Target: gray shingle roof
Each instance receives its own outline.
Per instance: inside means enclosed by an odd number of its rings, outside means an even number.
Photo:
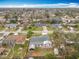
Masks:
[[[18,25],[16,24],[6,24],[5,27],[16,27]]]
[[[61,26],[61,24],[52,24],[52,27],[57,27]]]
[[[41,44],[45,41],[50,39],[49,38],[48,36],[38,36],[36,37],[32,37],[30,41],[30,44]]]
[[[38,26],[46,26],[48,24],[42,23],[36,23],[33,25]]]

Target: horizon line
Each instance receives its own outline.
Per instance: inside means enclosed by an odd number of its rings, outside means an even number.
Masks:
[[[79,8],[79,4],[77,3],[58,3],[54,4],[23,4],[11,5],[0,5],[0,8]]]

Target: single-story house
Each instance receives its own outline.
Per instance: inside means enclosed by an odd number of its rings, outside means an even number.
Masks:
[[[0,56],[5,50],[5,48],[1,47],[0,48]]]
[[[24,44],[25,42],[26,37],[23,35],[11,35],[7,37],[6,37],[3,42],[4,43],[8,45],[10,47],[16,46],[14,45],[16,44]]]
[[[26,37],[23,35],[11,35],[6,38],[9,40],[15,40],[16,44],[24,44]]]
[[[3,41],[2,45],[4,46],[5,44],[6,46],[11,48],[15,46],[15,40],[11,40],[11,39],[4,38]]]
[[[16,20],[16,18],[8,18],[7,22],[10,22],[12,20]]]
[[[52,48],[52,42],[51,42],[49,37],[46,35],[44,36],[40,36],[32,37],[30,41],[29,48],[30,49],[35,49],[35,47],[48,48]]]
[[[52,27],[57,28],[62,28],[62,25],[60,24],[52,24]]]
[[[51,20],[53,23],[54,24],[58,24],[63,21],[62,20],[60,17],[54,17],[56,18],[52,18]]]
[[[8,28],[16,28],[18,24],[5,24],[4,26]]]
[[[47,26],[48,24],[43,23],[39,22],[37,23],[35,23],[34,26],[41,27],[43,26]]]
[[[2,17],[0,17],[0,22],[5,22],[7,20]]]

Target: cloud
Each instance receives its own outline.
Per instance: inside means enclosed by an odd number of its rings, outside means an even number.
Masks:
[[[79,4],[75,3],[71,3],[70,4],[68,7],[74,8],[72,7],[76,8],[79,8]]]
[[[58,3],[56,4],[29,4],[17,5],[0,5],[0,8],[79,8],[79,4],[77,3],[67,3],[69,4],[65,3]]]

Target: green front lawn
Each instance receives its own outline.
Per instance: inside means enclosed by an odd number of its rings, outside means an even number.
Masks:
[[[35,33],[31,36],[41,36],[41,34],[39,33],[37,33],[39,34]]]
[[[44,29],[41,27],[34,27],[34,30],[37,31],[42,31]]]
[[[23,30],[26,31],[30,30],[33,31],[42,31],[44,29],[41,27],[40,27],[33,26],[29,27]]]
[[[57,29],[56,28],[48,26],[47,28],[49,31],[53,31]]]

